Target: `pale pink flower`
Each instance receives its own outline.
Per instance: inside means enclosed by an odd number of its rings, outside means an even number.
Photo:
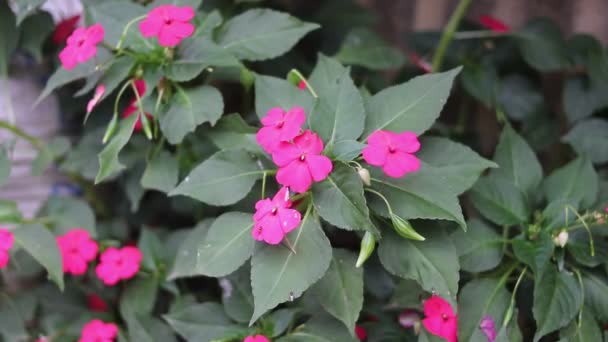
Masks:
[[[434,295],[424,302],[424,311],[425,317],[422,322],[425,329],[434,335],[439,336],[445,339],[449,342],[458,342],[457,333],[458,317],[454,312],[450,304],[446,300],[436,295]]]
[[[261,128],[256,135],[257,142],[269,153],[273,153],[281,142],[286,142],[292,140],[300,133],[302,126],[306,120],[306,116],[303,108],[299,107],[295,107],[286,112],[281,108],[276,107],[270,109],[265,117],[261,121],[264,127]]]
[[[140,264],[143,258],[141,251],[136,247],[127,246],[120,249],[114,247],[110,247],[101,254],[100,261],[96,268],[96,275],[108,286],[113,286],[121,280],[127,280],[136,275],[140,268]]]
[[[248,336],[242,341],[245,342],[270,342],[270,340],[266,337],[262,335],[250,335],[252,336]]]
[[[96,87],[94,94],[94,96],[88,101],[87,106],[87,113],[91,113],[94,108],[98,103],[104,94],[106,89],[105,85],[101,84]]]
[[[192,35],[195,31],[195,27],[189,21],[193,19],[195,15],[195,11],[192,7],[188,6],[181,7],[173,5],[162,5],[151,10],[143,21],[139,25],[139,30],[144,37],[158,37],[158,41],[161,46],[170,47],[176,46],[184,39]]]
[[[289,199],[289,193],[287,188],[283,187],[275,195],[272,200],[268,198],[258,201],[255,206],[256,212],[253,217],[254,222],[254,226],[252,231],[252,235],[255,240],[261,241],[275,245],[280,243],[286,235],[297,227],[301,221],[301,215],[296,209],[291,209],[292,203]]]
[[[99,319],[95,319],[87,323],[83,328],[81,332],[81,336],[78,342],[114,342],[118,334],[118,329],[116,325],[112,323],[105,323]]]
[[[411,132],[396,133],[388,131],[379,130],[371,134],[368,139],[368,145],[363,149],[362,154],[364,160],[371,165],[380,166],[388,176],[396,178],[404,176],[407,173],[419,171],[421,165],[419,159],[412,154],[416,152],[420,149],[420,143],[415,133]]]
[[[88,231],[79,228],[77,229],[73,229],[63,235],[56,238],[57,242],[62,258],[63,266],[63,270],[65,274],[81,275],[85,273],[89,262],[94,260],[98,251],[98,246],[97,242],[91,239]]]
[[[332,161],[327,157],[321,154],[324,148],[322,140],[314,133],[308,129],[294,139],[293,143],[281,142],[272,156],[274,161],[279,167],[276,177],[278,183],[289,188],[298,193],[304,193],[309,189],[313,181],[319,182],[325,179],[331,172],[333,168]]]
[[[488,340],[488,342],[494,342],[496,338],[497,334],[495,327],[495,324],[493,319],[491,316],[487,315],[482,320],[479,327],[486,336]]]
[[[97,44],[103,41],[105,32],[104,27],[100,24],[95,24],[87,28],[77,28],[68,38],[66,47],[60,52],[59,57],[62,64],[65,69],[72,69],[77,65],[85,62],[94,57],[97,53]]]

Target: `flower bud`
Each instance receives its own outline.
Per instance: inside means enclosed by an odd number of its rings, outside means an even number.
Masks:
[[[566,230],[562,230],[559,234],[554,237],[554,243],[555,245],[560,247],[563,248],[567,243],[569,235],[567,231]]]
[[[115,133],[118,126],[118,119],[117,115],[114,115],[107,127],[106,131],[102,140],[102,143],[105,144],[114,134]]]
[[[373,252],[375,248],[375,239],[373,235],[368,230],[361,241],[360,251],[359,256],[356,263],[357,268],[363,265],[363,264],[369,257]]]
[[[359,176],[363,182],[366,186],[370,186],[371,184],[371,178],[370,174],[368,170],[364,168],[359,168],[358,171],[357,170]]]
[[[424,242],[425,238],[416,232],[408,221],[396,215],[391,213],[391,219],[394,228],[397,233],[401,236],[405,238]]]
[[[398,319],[399,324],[404,328],[412,328],[419,329],[420,322],[421,320],[420,315],[416,310],[406,309],[399,314]]]

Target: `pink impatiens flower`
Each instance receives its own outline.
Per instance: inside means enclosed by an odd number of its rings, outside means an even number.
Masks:
[[[302,126],[306,120],[304,109],[300,107],[295,107],[286,112],[281,108],[276,107],[269,110],[266,115],[261,121],[264,127],[261,128],[256,135],[256,139],[266,152],[273,153],[281,142],[289,141],[295,138],[300,132]]]
[[[112,323],[105,323],[99,319],[95,319],[87,323],[83,328],[81,332],[81,336],[78,342],[114,342],[118,334],[118,329],[116,325]]]
[[[293,143],[281,142],[272,156],[274,161],[279,167],[276,177],[278,183],[291,189],[296,192],[303,193],[309,189],[313,181],[319,182],[325,179],[333,169],[332,161],[327,157],[321,154],[324,148],[323,142],[316,134],[308,129],[294,139]]]
[[[105,89],[105,85],[101,84],[96,87],[94,94],[94,96],[88,101],[87,106],[87,114],[92,112],[94,108],[98,103],[105,92],[106,88]]]
[[[489,29],[494,32],[496,32],[503,33],[511,31],[510,27],[501,21],[491,16],[487,15],[483,15],[479,17],[479,23],[483,26]]]
[[[87,269],[88,262],[93,261],[98,253],[98,246],[97,242],[91,239],[88,231],[81,229],[73,229],[62,236],[56,238],[59,249],[62,256],[63,270],[65,274],[81,275],[85,273]]]
[[[140,268],[140,264],[143,258],[141,251],[136,247],[127,246],[120,249],[113,247],[109,248],[103,252],[100,258],[100,262],[96,268],[96,275],[108,286],[113,286],[121,280],[126,280],[131,278],[136,275]]]
[[[368,145],[363,149],[362,154],[364,160],[371,165],[380,166],[388,176],[396,178],[404,176],[407,173],[419,171],[421,165],[419,159],[412,154],[416,152],[420,149],[420,143],[415,133],[411,132],[396,133],[388,131],[379,130],[371,134],[368,139]]]
[[[137,98],[139,95],[140,99],[145,93],[147,88],[145,81],[142,79],[138,79],[134,81],[137,94],[129,103],[122,113],[122,117],[126,118],[134,114],[139,112],[139,106],[137,102]],[[141,119],[141,117],[138,117],[135,123],[134,129],[137,133],[142,130],[143,126]],[[153,118],[151,114],[146,112],[145,115],[150,120]]]
[[[68,37],[72,34],[78,25],[81,15],[75,15],[59,22],[55,28],[52,35],[52,40],[55,44],[59,45],[65,42]]]
[[[139,25],[139,30],[144,37],[158,37],[158,41],[161,46],[170,47],[176,46],[184,39],[192,35],[195,31],[195,27],[189,21],[193,19],[195,15],[195,11],[192,7],[188,6],[181,7],[173,5],[162,5],[151,10],[143,21]]]
[[[60,52],[59,57],[62,64],[65,69],[72,69],[77,65],[85,62],[94,57],[97,53],[97,44],[103,41],[105,32],[104,27],[100,24],[95,24],[87,28],[77,28],[68,38],[66,47]]]
[[[272,200],[268,198],[258,201],[255,206],[256,212],[253,217],[254,225],[252,232],[253,238],[258,241],[264,241],[269,244],[275,245],[280,243],[286,235],[297,227],[301,221],[301,215],[296,209],[291,209],[292,203],[289,199],[289,193],[287,188],[283,187],[275,195]]]
[[[363,341],[367,338],[367,333],[366,329],[359,325],[355,325],[355,334],[358,340]]]
[[[14,243],[14,237],[11,231],[6,229],[0,228],[0,269],[5,267],[8,265],[10,258],[9,254],[9,250],[13,247]]]
[[[493,319],[491,316],[487,315],[482,320],[479,327],[486,336],[488,340],[488,342],[494,342],[496,338],[497,334],[495,327],[495,324]]]
[[[252,336],[248,336],[242,341],[245,342],[270,342],[270,340],[266,337],[262,335],[250,335]]]
[[[449,342],[457,342],[457,331],[458,319],[451,306],[447,301],[436,295],[434,295],[424,302],[424,311],[425,317],[422,322],[425,329],[434,335],[439,336],[445,339]]]

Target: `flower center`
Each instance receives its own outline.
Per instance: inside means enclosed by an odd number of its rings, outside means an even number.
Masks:
[[[77,46],[81,47],[82,46],[84,45],[85,41],[85,39],[83,38],[79,39],[77,42]]]
[[[68,251],[72,254],[79,254],[79,252],[78,248],[74,247],[73,247]]]
[[[389,153],[395,153],[396,151],[396,149],[392,146],[390,146],[388,147]]]
[[[276,215],[276,214],[278,210],[278,209],[277,207],[273,207],[272,211],[271,212],[272,215]]]
[[[447,321],[448,319],[448,318],[447,314],[443,313],[441,316],[444,321]]]
[[[302,154],[299,159],[300,161],[304,162],[306,158],[306,155],[304,154]]]
[[[172,20],[170,19],[164,19],[165,26],[166,25],[170,25],[172,24]]]
[[[279,121],[276,125],[277,128],[282,128],[284,125],[284,121]]]

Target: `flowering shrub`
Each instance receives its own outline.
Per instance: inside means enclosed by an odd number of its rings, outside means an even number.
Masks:
[[[0,300],[0,333],[5,340],[34,339],[41,341],[287,341],[518,341],[529,339],[601,340],[600,323],[607,322],[605,230],[605,175],[595,168],[606,161],[596,143],[571,132],[564,139],[580,155],[564,165],[546,164],[547,178],[536,154],[548,144],[531,145],[517,129],[527,133],[542,99],[521,75],[499,76],[498,50],[513,39],[527,66],[546,71],[530,41],[542,36],[558,51],[552,29],[535,23],[516,33],[493,17],[482,17],[479,24],[488,28],[477,41],[455,41],[444,57],[451,70],[440,72],[441,61],[425,62],[425,51],[410,51],[411,60],[421,75],[384,87],[365,82],[377,70],[402,67],[404,57],[367,30],[356,29],[347,34],[339,51],[330,57],[319,53],[313,66],[299,69],[283,56],[319,25],[299,20],[283,12],[239,4],[224,12],[195,0],[136,2],[113,0],[85,3],[84,24],[67,33],[77,22],[69,17],[53,36],[58,64],[40,96],[40,100],[56,91],[83,97],[72,101],[83,134],[70,149],[48,146],[7,123],[2,125],[33,143],[40,150],[40,170],[53,161],[83,192],[82,198],[52,196],[36,218],[23,218],[13,202],[0,200],[0,221],[12,229],[0,229],[0,262],[7,292]],[[479,103],[485,112],[495,112],[503,128],[491,162],[452,138],[469,143],[467,117],[450,124],[455,105],[445,107],[446,120],[437,122],[459,74],[457,103]],[[17,32],[17,21],[37,16],[16,6],[16,15],[4,4],[0,13]],[[606,62],[603,50],[580,49],[587,52],[563,57],[567,60]],[[10,172],[9,150],[0,149],[0,185]],[[570,105],[579,120],[603,109],[599,101],[584,113]],[[367,54],[376,48],[382,51],[382,59]],[[53,285],[39,277],[45,273]]]

